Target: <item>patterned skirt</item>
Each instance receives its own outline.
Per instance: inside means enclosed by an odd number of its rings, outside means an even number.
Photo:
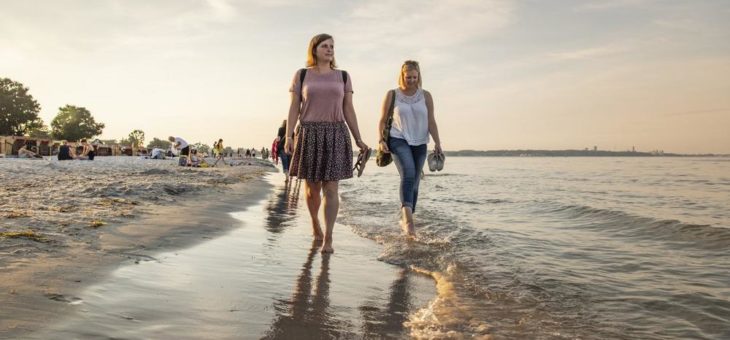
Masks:
[[[289,171],[290,175],[305,180],[314,182],[327,181],[336,181],[353,177],[352,161],[353,162],[351,139],[347,125],[343,122],[303,122],[298,127],[294,139],[295,143]]]

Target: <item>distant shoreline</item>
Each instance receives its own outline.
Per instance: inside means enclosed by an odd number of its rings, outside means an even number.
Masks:
[[[458,151],[447,151],[443,152],[448,156],[463,157],[730,157],[730,154],[682,154],[658,152],[613,151],[591,150],[486,150],[482,151],[476,150],[462,150]]]

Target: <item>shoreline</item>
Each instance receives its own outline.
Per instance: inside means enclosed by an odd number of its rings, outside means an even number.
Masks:
[[[382,262],[377,258],[383,246],[359,235],[348,225],[337,224],[335,236],[336,254],[322,255],[312,246],[309,219],[299,186],[284,186],[268,166],[231,167],[220,170],[175,168],[140,170],[132,166],[135,179],[121,180],[128,187],[163,172],[177,179],[161,184],[158,196],[143,195],[132,189],[123,196],[114,196],[120,203],[118,207],[94,211],[91,217],[110,216],[121,206],[128,208],[126,220],[108,223],[97,228],[86,226],[88,220],[80,220],[63,227],[80,233],[62,241],[49,227],[59,209],[48,216],[34,215],[3,219],[0,231],[9,229],[8,222],[18,227],[30,221],[38,225],[32,229],[47,238],[41,241],[22,238],[0,238],[0,269],[5,279],[0,285],[0,338],[166,338],[198,338],[213,335],[217,338],[286,338],[293,336],[308,338],[364,336],[402,338],[412,335],[409,318],[426,309],[437,294],[433,278],[407,268]],[[175,195],[181,177],[197,176],[206,184]],[[18,196],[31,195],[31,191],[20,191],[11,203],[25,202]],[[89,163],[68,163],[85,171]],[[8,212],[8,204],[0,204],[0,213]],[[79,211],[70,211],[80,217],[87,216]]]
[[[150,254],[167,250],[185,248],[222,234],[238,225],[228,214],[208,215],[200,211],[227,209],[234,211],[253,204],[270,190],[263,176],[274,169],[267,161],[244,159],[241,166],[221,168],[196,169],[177,167],[173,160],[159,161],[108,157],[91,162],[71,161],[67,163],[29,160],[0,160],[0,180],[6,184],[0,191],[7,201],[0,203],[0,231],[3,235],[31,231],[36,237],[0,237],[0,271],[3,277],[0,288],[0,337],[14,337],[34,330],[70,312],[80,291],[104,278],[112,271],[131,262],[150,259]],[[82,181],[55,182],[47,183],[41,179],[80,176]]]
[[[213,216],[211,223],[234,222],[234,228],[223,227],[224,235],[182,249],[149,251],[150,258],[139,259],[139,263],[125,262],[96,283],[87,286],[68,305],[71,313],[25,336],[30,339],[65,338],[114,338],[137,339],[162,338],[191,339],[205,338],[228,339],[406,338],[413,334],[407,322],[409,318],[429,305],[436,293],[432,278],[400,266],[391,265],[378,260],[377,255],[384,249],[375,242],[357,235],[350,226],[339,224],[335,227],[335,254],[321,254],[312,239],[306,205],[298,201],[300,192],[297,188],[287,189],[278,176],[266,175],[263,185],[267,197],[245,194],[252,203],[226,214],[232,206],[215,206],[206,211],[206,216]]]

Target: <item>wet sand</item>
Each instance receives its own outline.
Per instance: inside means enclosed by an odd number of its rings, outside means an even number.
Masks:
[[[145,259],[152,250],[182,247],[203,241],[232,228],[234,221],[220,222],[220,217],[200,214],[201,209],[221,203],[221,197],[235,199],[237,204],[249,204],[265,194],[268,189],[261,181],[263,174],[274,170],[267,161],[247,160],[235,167],[200,169],[177,167],[174,160],[159,161],[127,157],[102,157],[92,162],[7,159],[0,160],[0,274],[0,338],[14,338],[38,329],[71,311],[70,307],[78,301],[75,295],[83,288],[102,279],[118,266]]]
[[[178,200],[177,206],[167,207],[151,216],[120,225],[99,237],[98,250],[71,252],[73,261],[80,261],[72,270],[39,270],[15,284],[4,284],[9,289],[19,289],[20,283],[37,287],[13,294],[2,314],[4,336],[20,336],[24,338],[114,338],[137,339],[162,338],[210,338],[225,339],[258,338],[282,339],[293,338],[403,338],[409,336],[409,315],[426,306],[435,294],[434,282],[428,277],[377,261],[380,245],[355,235],[346,225],[336,225],[335,255],[321,255],[312,244],[306,207],[296,186],[285,188],[279,174],[268,175],[270,183],[254,178],[243,183],[230,185],[231,190],[205,193],[200,200]],[[70,259],[62,257],[51,262],[62,264]],[[161,236],[151,236],[150,230],[159,231]]]

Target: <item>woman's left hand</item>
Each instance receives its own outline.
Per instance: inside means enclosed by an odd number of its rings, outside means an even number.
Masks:
[[[437,154],[441,154],[443,153],[440,143],[439,143],[435,145],[434,149]]]

